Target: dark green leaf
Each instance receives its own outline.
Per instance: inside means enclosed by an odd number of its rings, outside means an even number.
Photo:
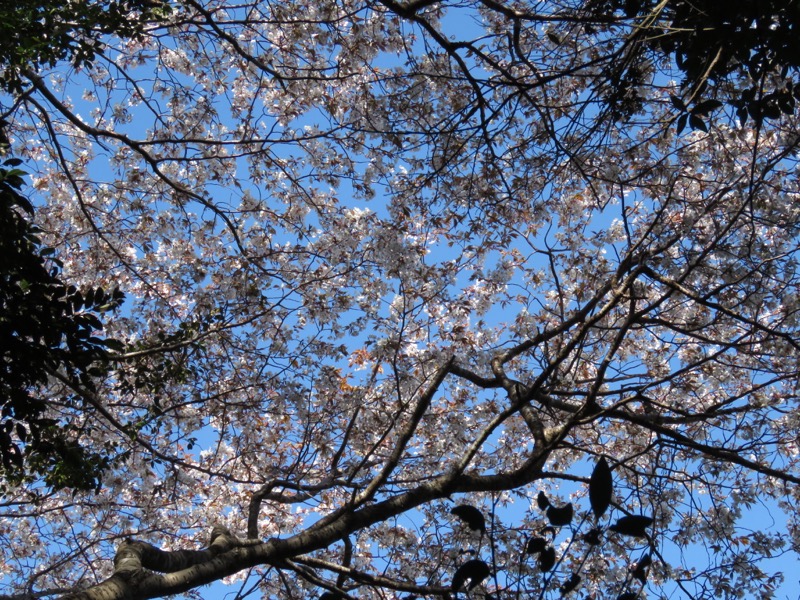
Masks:
[[[474,559],[467,562],[457,569],[452,580],[451,589],[454,593],[460,590],[468,580],[467,591],[471,590],[478,586],[481,582],[489,576],[490,570],[487,564],[481,560]]]
[[[85,318],[83,318],[83,323],[88,326],[95,330],[102,330],[103,328],[102,322],[100,320],[97,316],[91,313],[87,313],[81,316]],[[97,341],[93,341],[93,343],[97,343]]]
[[[34,215],[34,210],[33,206],[27,199],[20,195],[16,196],[16,204],[22,208],[26,212],[30,215]]]
[[[5,178],[18,178],[27,175],[27,172],[24,171],[19,169],[13,168],[9,170],[5,173]]]
[[[469,528],[473,530],[484,532],[486,531],[485,520],[484,516],[479,509],[470,505],[458,505],[449,512],[456,516],[466,523]]]
[[[619,534],[635,537],[646,537],[646,528],[652,524],[653,519],[647,516],[636,515],[632,516],[624,516],[608,529]]]
[[[611,501],[613,489],[613,483],[611,471],[605,457],[601,457],[594,469],[591,476],[589,484],[589,493],[590,503],[596,519],[599,519],[605,512],[609,506]]]

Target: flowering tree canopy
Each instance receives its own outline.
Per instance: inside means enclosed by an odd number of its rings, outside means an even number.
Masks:
[[[121,343],[104,349],[101,366],[82,379],[53,363],[46,378],[28,380],[38,411],[69,445],[96,459],[90,491],[35,471],[6,482],[0,500],[0,594],[12,598],[143,599],[196,591],[205,584],[223,580],[238,597],[365,598],[673,597],[771,597],[781,580],[767,558],[799,549],[800,311],[798,140],[797,5],[792,2],[730,2],[722,15],[715,2],[424,0],[182,0],[171,5],[119,1],[111,13],[93,7],[75,24],[63,9],[46,9],[67,50],[37,46],[38,12],[30,20],[29,51],[7,61],[4,112],[13,153],[29,173],[39,237],[57,252],[62,276],[94,307],[98,285],[125,293],[123,308],[105,315],[104,335]],[[30,421],[9,414],[8,445],[30,453]],[[128,11],[140,16],[114,37],[113,18]]]

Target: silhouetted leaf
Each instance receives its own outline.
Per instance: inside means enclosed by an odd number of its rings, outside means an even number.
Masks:
[[[625,592],[617,597],[617,600],[635,600],[638,598],[639,594],[634,592]]]
[[[781,115],[781,111],[780,106],[776,103],[771,103],[764,107],[764,117],[772,119],[778,119]]]
[[[705,132],[709,132],[706,124],[702,118],[694,114],[690,114],[689,119],[689,123],[692,128],[701,130]]]
[[[545,538],[537,536],[529,540],[526,546],[526,552],[529,554],[535,554],[544,551],[547,546],[547,541]]]
[[[674,95],[670,95],[670,100],[673,106],[678,110],[682,112],[687,112],[687,108],[685,104],[681,99]]]
[[[480,531],[485,534],[486,529],[484,517],[480,510],[473,506],[469,505],[458,505],[449,512],[464,521],[471,530]]]
[[[748,114],[747,108],[745,106],[741,106],[743,107],[738,108],[736,112],[741,126],[745,124],[747,120]]]
[[[16,430],[17,436],[22,443],[26,442],[27,438],[27,431],[22,423],[16,423]],[[9,421],[6,423],[10,424],[11,422]]]
[[[546,494],[542,491],[540,491],[537,496],[537,504],[540,510],[545,510],[550,504],[549,500],[547,499]]]
[[[684,113],[678,117],[676,124],[676,134],[680,134],[685,127],[688,119],[688,113]]]
[[[451,588],[453,592],[459,591],[468,580],[467,591],[471,590],[478,586],[481,582],[489,576],[490,570],[487,564],[481,560],[474,559],[467,562],[457,569],[453,577]]]
[[[610,504],[613,490],[613,483],[611,471],[605,457],[601,457],[594,469],[591,476],[589,484],[589,495],[591,506],[596,518],[599,519],[605,512]]]
[[[633,577],[640,581],[644,585],[647,579],[647,573],[646,569],[652,564],[652,560],[649,553],[646,553],[638,562],[635,567],[632,573]]]
[[[632,516],[626,516],[620,519],[608,529],[617,533],[634,537],[646,537],[645,529],[652,524],[653,519],[647,516],[636,515]]]
[[[583,536],[583,540],[590,545],[599,545],[601,542],[602,529],[598,527],[595,527],[588,532]]]
[[[630,18],[636,16],[642,6],[641,0],[624,0],[624,10],[626,17]]]
[[[548,519],[553,526],[563,526],[568,525],[571,523],[573,516],[573,508],[571,503],[568,503],[561,507],[550,505],[547,510],[547,515]]]
[[[550,31],[546,33],[546,35],[551,42],[557,45],[561,45],[561,39],[554,33]]]
[[[579,585],[581,581],[581,577],[577,573],[573,573],[568,580],[561,585],[560,589],[562,596],[567,594],[575,589]]]
[[[555,564],[556,560],[556,553],[554,547],[547,547],[540,553],[538,561],[539,567],[542,572],[547,572],[551,570]]]
[[[715,100],[707,100],[697,104],[692,108],[691,113],[697,115],[703,116],[707,116],[710,112],[722,106],[722,102]]]
[[[102,343],[103,346],[107,348],[119,352],[123,352],[125,345],[121,341],[112,339],[105,339]],[[113,322],[112,318],[109,322]]]

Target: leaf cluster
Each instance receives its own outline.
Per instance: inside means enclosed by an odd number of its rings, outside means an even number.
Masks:
[[[771,93],[763,94],[758,93],[768,76],[774,73],[785,79],[791,73],[796,77],[800,62],[800,40],[797,29],[800,16],[800,5],[790,0],[734,0],[722,3],[712,0],[668,2],[665,16],[670,22],[657,41],[663,51],[674,56],[677,66],[685,74],[685,83],[692,87],[703,86],[707,81],[718,84],[735,75],[748,75],[752,85],[735,101],[757,120],[765,116],[774,118],[780,116],[779,112],[773,114]],[[795,86],[790,84],[790,92]]]
[[[651,0],[590,0],[586,6],[590,14],[599,19],[611,14],[635,24],[631,47],[645,52],[631,62],[633,70],[646,53],[669,56],[683,76],[682,86],[690,100],[697,100],[699,106],[711,96],[734,108],[741,123],[751,117],[758,125],[765,119],[777,119],[783,114],[793,114],[796,102],[800,95],[800,37],[797,32],[800,21],[800,5],[792,0],[734,0],[727,2],[712,0],[678,0],[664,3]],[[707,130],[702,115],[696,111],[678,107],[683,112],[678,121],[678,129],[682,130],[688,123],[694,129]],[[629,77],[617,80],[615,94],[619,97],[629,97],[643,81]]]
[[[589,499],[594,519],[594,525],[587,533],[577,536],[581,524],[573,526],[575,511],[571,502],[560,506],[554,505],[544,492],[540,491],[536,499],[538,508],[545,513],[548,524],[527,540],[524,553],[535,558],[540,572],[544,574],[552,572],[560,560],[554,541],[559,530],[564,527],[572,527],[574,535],[573,539],[581,539],[587,547],[587,555],[602,544],[604,536],[610,533],[633,538],[648,538],[647,529],[654,523],[651,517],[643,515],[624,515],[605,528],[599,523],[612,503],[613,491],[613,480],[610,466],[605,458],[600,458],[593,470],[589,483]],[[488,564],[477,557],[462,564],[454,573],[451,586],[453,593],[462,590],[469,592],[479,585],[493,572]],[[485,518],[479,509],[470,505],[460,505],[450,511],[471,529],[482,533],[486,531]],[[630,576],[644,585],[647,579],[648,569],[653,562],[647,552],[635,565]],[[579,566],[558,588],[563,597],[579,587],[582,580]],[[618,596],[619,600],[638,597],[638,593],[629,589]]]
[[[38,472],[50,486],[89,489],[97,486],[99,475],[108,462],[102,456],[86,451],[61,423],[51,415],[43,391],[55,372],[88,390],[94,390],[94,380],[104,373],[109,349],[118,346],[116,340],[99,338],[96,334],[104,328],[100,316],[119,307],[125,296],[118,289],[108,292],[99,287],[81,291],[60,278],[62,265],[52,249],[42,244],[37,227],[29,221],[35,209],[21,193],[24,173],[18,169],[19,159],[7,158],[0,169],[0,346],[2,353],[0,364],[0,476],[14,482]],[[61,403],[68,405],[76,403],[75,398],[63,398]]]
[[[136,38],[141,35],[147,23],[162,19],[170,10],[168,4],[152,0],[93,0],[77,2],[65,2],[58,0],[42,0],[37,2],[5,3],[0,10],[0,88],[16,94],[22,90],[21,70],[55,65],[58,61],[67,60],[75,67],[88,66],[104,48],[104,37],[112,34],[122,37]]]

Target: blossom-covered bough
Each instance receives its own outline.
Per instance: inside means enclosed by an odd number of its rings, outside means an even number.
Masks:
[[[613,2],[246,1],[186,0],[158,13],[140,37],[112,39],[90,66],[19,71],[23,89],[5,109],[15,152],[30,173],[39,224],[64,264],[64,275],[77,285],[119,287],[128,299],[104,331],[124,344],[92,389],[55,373],[47,389],[50,412],[82,446],[111,460],[97,492],[49,488],[34,479],[8,489],[0,501],[0,593],[12,598],[152,598],[180,592],[202,597],[204,584],[223,580],[237,596],[288,598],[555,597],[568,592],[590,597],[769,597],[782,580],[768,559],[798,549],[799,314],[797,132],[792,69],[721,69],[722,51],[690,77],[651,41],[669,30],[668,3],[639,3],[627,14]]]

